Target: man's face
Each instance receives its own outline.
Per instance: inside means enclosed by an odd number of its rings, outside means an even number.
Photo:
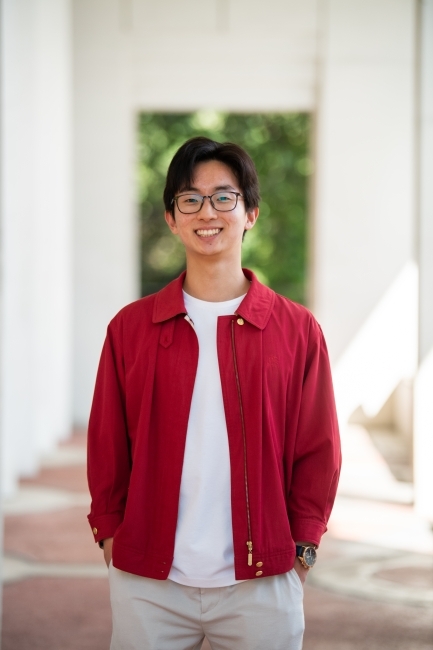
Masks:
[[[175,214],[174,219],[170,212],[165,212],[165,218],[170,230],[180,238],[186,249],[187,258],[193,256],[217,256],[222,257],[236,255],[240,255],[244,230],[248,230],[253,227],[257,219],[259,210],[255,208],[247,212],[242,196],[238,198],[236,209],[226,212],[218,211],[212,207],[209,199],[205,199],[200,211],[192,214],[182,214],[175,205]],[[198,164],[195,170],[192,187],[184,189],[177,195],[192,192],[204,196],[208,196],[222,190],[242,193],[237,180],[230,168],[221,162],[212,160]]]

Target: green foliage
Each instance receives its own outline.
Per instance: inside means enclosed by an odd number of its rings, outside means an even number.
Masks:
[[[157,291],[179,274],[185,264],[183,247],[171,233],[165,223],[162,196],[167,168],[176,150],[190,137],[201,135],[220,141],[232,141],[244,147],[254,160],[259,175],[261,192],[260,217],[254,229],[247,233],[243,246],[243,265],[253,270],[263,282],[278,292],[298,302],[305,303],[307,195],[308,179],[311,169],[308,153],[309,115],[303,114],[228,114],[211,111],[200,111],[192,114],[141,114],[139,124],[139,165],[138,170],[141,235],[141,282],[143,295]]]

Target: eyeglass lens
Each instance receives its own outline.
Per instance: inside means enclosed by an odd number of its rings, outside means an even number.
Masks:
[[[210,197],[211,203],[215,210],[224,212],[233,210],[236,206],[238,197],[237,193],[231,192],[217,192]],[[184,194],[179,196],[176,200],[178,208],[182,213],[194,213],[199,211],[205,198],[200,195],[191,193],[192,194]]]

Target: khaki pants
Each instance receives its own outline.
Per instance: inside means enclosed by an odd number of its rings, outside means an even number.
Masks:
[[[199,588],[184,586],[169,580],[161,581],[145,578],[117,570],[110,564],[109,572],[110,590],[113,620],[113,632],[110,650],[200,650],[205,635],[213,650],[301,650],[304,629],[303,598],[303,587],[295,570],[279,575],[218,588]]]

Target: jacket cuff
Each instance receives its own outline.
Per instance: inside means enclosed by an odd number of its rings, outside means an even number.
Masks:
[[[95,543],[108,538],[113,537],[115,532],[123,520],[123,513],[115,513],[96,516],[89,515],[88,520],[91,527]]]
[[[294,542],[301,541],[306,541],[311,542],[318,546],[319,546],[322,536],[326,531],[327,529],[325,524],[316,520],[298,518],[290,521],[291,532]]]

